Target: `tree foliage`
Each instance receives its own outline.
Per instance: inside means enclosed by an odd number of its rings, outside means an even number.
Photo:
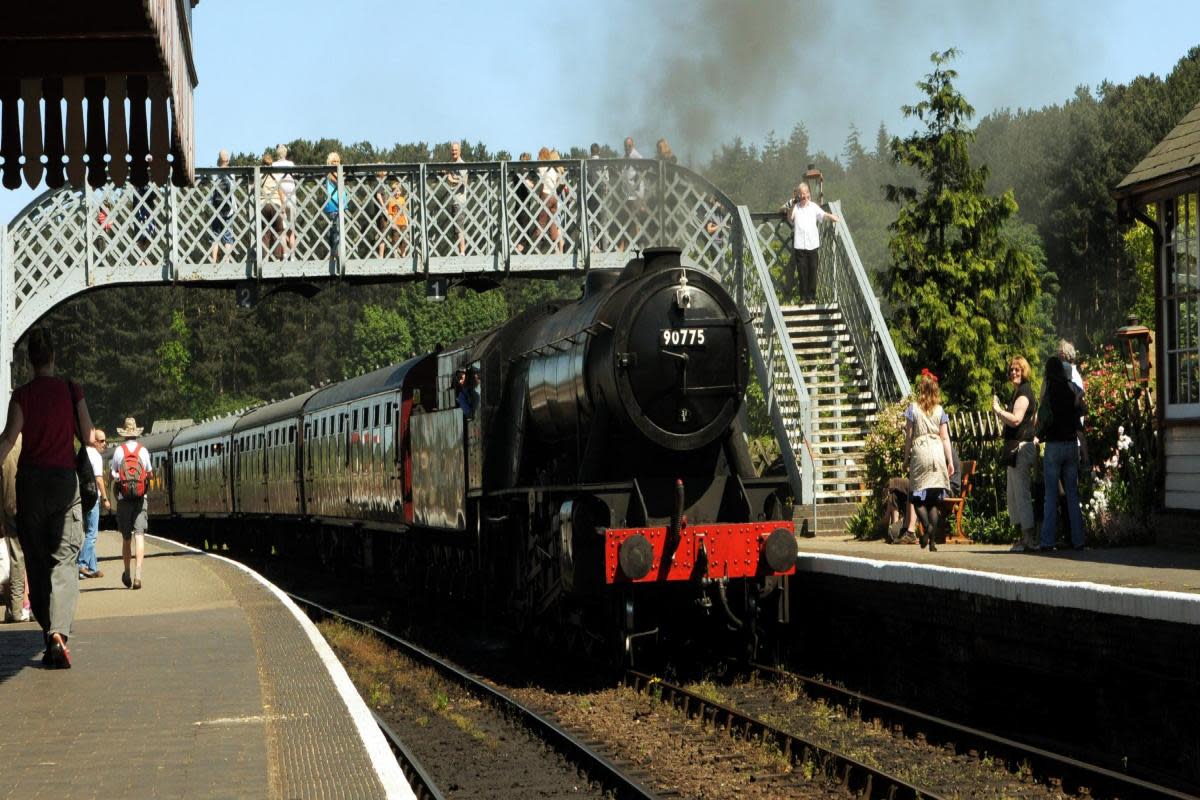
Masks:
[[[994,197],[986,192],[987,168],[972,166],[968,146],[973,134],[967,125],[975,111],[952,84],[958,73],[947,66],[956,54],[953,50],[932,55],[934,69],[918,86],[927,98],[903,109],[906,116],[919,119],[926,126],[909,137],[892,139],[891,150],[896,162],[916,169],[922,180],[918,186],[888,185],[888,198],[900,205],[889,245],[893,263],[883,282],[893,311],[892,330],[898,349],[910,372],[926,366],[939,375],[952,403],[955,398],[980,407],[989,399],[1008,355],[1033,347],[1042,335],[1036,324],[1041,299],[1035,252],[1021,236],[1005,235],[1005,225],[1018,209],[1011,190]]]

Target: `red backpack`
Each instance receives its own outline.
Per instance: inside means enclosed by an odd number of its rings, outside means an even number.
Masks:
[[[135,443],[131,451],[126,442],[119,447],[123,457],[118,471],[117,486],[117,493],[120,498],[131,499],[139,499],[145,497],[147,488],[148,474],[140,458],[142,448],[140,444]]]

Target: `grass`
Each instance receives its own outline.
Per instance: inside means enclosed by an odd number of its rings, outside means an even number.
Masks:
[[[494,744],[489,737],[471,718],[468,712],[480,704],[471,697],[452,697],[452,688],[443,684],[438,676],[430,670],[413,664],[393,650],[372,633],[361,631],[338,620],[320,622],[317,626],[336,653],[367,703],[375,709],[389,709],[411,715],[416,726],[427,727],[435,716],[444,719],[474,739],[488,745]],[[397,698],[409,699],[397,707]]]

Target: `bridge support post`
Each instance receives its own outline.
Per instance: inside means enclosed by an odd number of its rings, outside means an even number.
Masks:
[[[92,285],[96,263],[94,225],[97,229],[101,228],[98,219],[99,205],[92,187],[85,184],[83,201],[85,210],[84,215],[83,228],[85,244],[83,264],[84,272],[84,286],[88,287]]]
[[[174,284],[177,276],[177,266],[179,262],[178,249],[178,219],[176,203],[178,190],[172,183],[166,189],[167,231],[167,238],[165,279]]]
[[[336,224],[338,228],[337,237],[338,244],[336,256],[337,262],[336,275],[342,278],[345,274],[346,252],[346,225],[344,224],[347,201],[342,166],[339,162],[336,173],[336,189],[338,198]]]
[[[12,389],[12,366],[14,358],[13,348],[15,344],[10,334],[13,313],[15,305],[15,265],[10,250],[9,237],[6,225],[0,225],[0,413],[7,419],[8,402]]]
[[[429,278],[430,264],[429,234],[430,224],[430,216],[428,212],[427,173],[427,167],[425,163],[419,163],[419,196],[420,204],[419,209],[421,217],[419,230],[421,231],[421,267],[427,280]]]

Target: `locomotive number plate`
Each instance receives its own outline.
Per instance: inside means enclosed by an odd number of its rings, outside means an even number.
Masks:
[[[664,348],[675,347],[704,348],[706,341],[706,328],[674,328],[672,329],[662,329],[660,335],[660,346]]]

